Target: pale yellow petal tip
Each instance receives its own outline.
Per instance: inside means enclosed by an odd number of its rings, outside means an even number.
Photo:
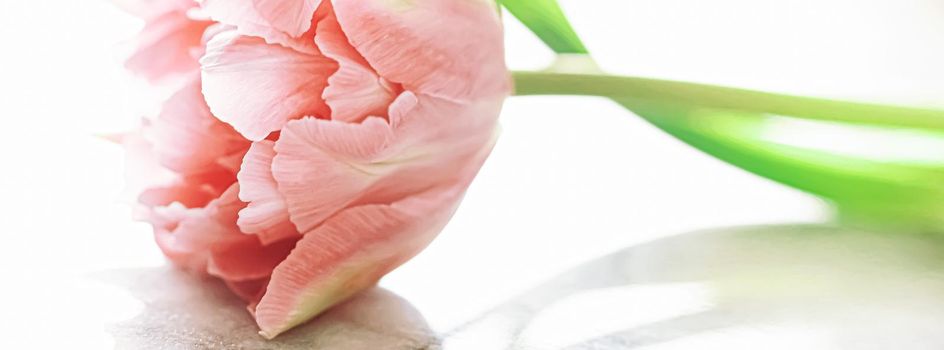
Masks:
[[[260,330],[258,334],[267,340],[273,340],[277,335],[278,337],[279,333],[270,333],[266,331],[262,330]]]

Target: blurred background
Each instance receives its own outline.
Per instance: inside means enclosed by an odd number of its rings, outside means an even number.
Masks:
[[[831,216],[828,207],[814,198],[744,172],[691,149],[604,99],[530,97],[509,99],[502,117],[503,136],[446,231],[421,255],[384,279],[380,285],[409,301],[435,330],[449,330],[570,268],[617,249],[695,230],[765,224],[822,222]],[[121,60],[141,23],[104,0],[49,0],[45,1],[3,1],[0,5],[0,190],[0,275],[6,278],[0,296],[6,305],[0,323],[2,348],[18,348],[37,342],[62,348],[108,348],[115,345],[107,326],[141,313],[143,303],[125,290],[93,278],[100,271],[156,267],[165,264],[145,224],[133,222],[123,196],[123,151],[96,136],[135,128],[140,116],[154,112],[160,96],[123,70]],[[788,1],[728,0],[560,0],[575,27],[605,70],[621,74],[710,83],[787,93],[944,108],[944,3],[936,0],[804,0]],[[552,53],[510,16],[506,16],[509,65],[516,70],[541,69],[552,61]]]

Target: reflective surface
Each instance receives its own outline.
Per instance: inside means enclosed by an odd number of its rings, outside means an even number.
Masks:
[[[578,267],[488,313],[450,335],[445,344],[464,349],[480,349],[479,339],[506,339],[494,349],[681,349],[704,348],[747,349],[944,349],[944,333],[939,332],[944,316],[944,239],[935,236],[894,233],[877,233],[817,226],[772,226],[723,230],[677,236],[626,249]]]
[[[141,314],[111,327],[118,349],[208,348],[287,349],[476,349],[480,350],[609,349],[681,349],[704,348],[747,349],[939,349],[944,347],[944,296],[944,238],[930,235],[870,232],[822,226],[767,226],[710,231],[676,236],[630,247],[579,266],[456,328],[447,329],[428,322],[411,303],[384,289],[372,289],[310,323],[270,342],[261,340],[240,302],[231,297],[222,285],[163,268],[106,273],[104,280],[126,284],[145,305]],[[462,296],[443,296],[444,305],[462,303]]]

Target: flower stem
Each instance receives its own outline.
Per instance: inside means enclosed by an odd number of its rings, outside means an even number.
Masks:
[[[583,43],[570,24],[560,6],[556,0],[499,0],[498,2],[517,18],[553,50],[558,53],[584,54],[588,52]]]
[[[810,98],[691,83],[606,75],[597,67],[555,0],[500,0],[502,4],[560,56],[548,72],[514,72],[518,95],[583,95],[607,97],[674,137],[708,154],[753,173],[824,198],[836,204],[841,220],[869,224],[889,224],[894,226],[944,231],[944,180],[944,164],[905,164],[876,159],[852,158],[817,149],[797,148],[765,140],[760,135],[769,116],[780,116],[893,129],[901,128],[920,129],[944,135],[944,111]]]
[[[853,224],[939,231],[944,227],[944,170],[944,164],[911,164],[833,154],[826,150],[799,148],[764,139],[763,132],[770,115],[895,128],[901,127],[940,131],[944,128],[944,113],[932,110],[824,100],[689,83],[640,78],[619,77],[595,74],[545,72],[515,72],[517,95],[587,95],[607,97],[674,137],[712,156],[755,174],[821,197],[835,204],[842,220]]]
[[[841,101],[776,94],[735,88],[644,78],[606,75],[545,72],[515,72],[516,95],[585,95],[615,98],[667,102],[678,105],[685,105],[778,115],[807,119],[881,126],[938,130],[944,130],[944,111],[938,110]]]

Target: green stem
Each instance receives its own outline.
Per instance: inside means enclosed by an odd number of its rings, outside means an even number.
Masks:
[[[732,88],[652,79],[608,76],[600,72],[589,55],[564,55],[548,72],[516,72],[517,95],[587,95],[608,97],[667,133],[704,152],[748,171],[830,200],[836,204],[841,218],[858,222],[868,222],[935,230],[944,229],[944,169],[941,164],[919,166],[876,160],[845,157],[820,150],[800,149],[769,142],[759,136],[770,115],[883,127],[923,129],[940,133],[944,128],[944,111],[827,100],[768,93]],[[558,54],[581,54],[587,51],[555,0],[499,0],[502,4]]]
[[[938,111],[834,101],[773,94],[705,85],[638,78],[614,77],[594,74],[536,73],[515,73],[518,95],[590,95],[608,97],[667,133],[710,155],[758,175],[827,199],[836,204],[843,218],[872,225],[878,222],[900,227],[936,230],[944,227],[944,181],[944,168],[939,164],[914,165],[847,157],[819,150],[799,148],[770,142],[761,137],[768,116],[772,115],[885,126],[929,128],[940,132],[944,118]]]
[[[587,53],[587,49],[570,24],[556,0],[499,0],[500,3],[543,41],[553,50],[558,53],[583,54]]]
[[[668,102],[675,104],[763,113],[815,120],[909,128],[944,130],[944,111],[936,110],[839,101],[777,94],[725,87],[654,79],[593,74],[583,74],[544,72],[515,72],[516,95],[584,95]]]

